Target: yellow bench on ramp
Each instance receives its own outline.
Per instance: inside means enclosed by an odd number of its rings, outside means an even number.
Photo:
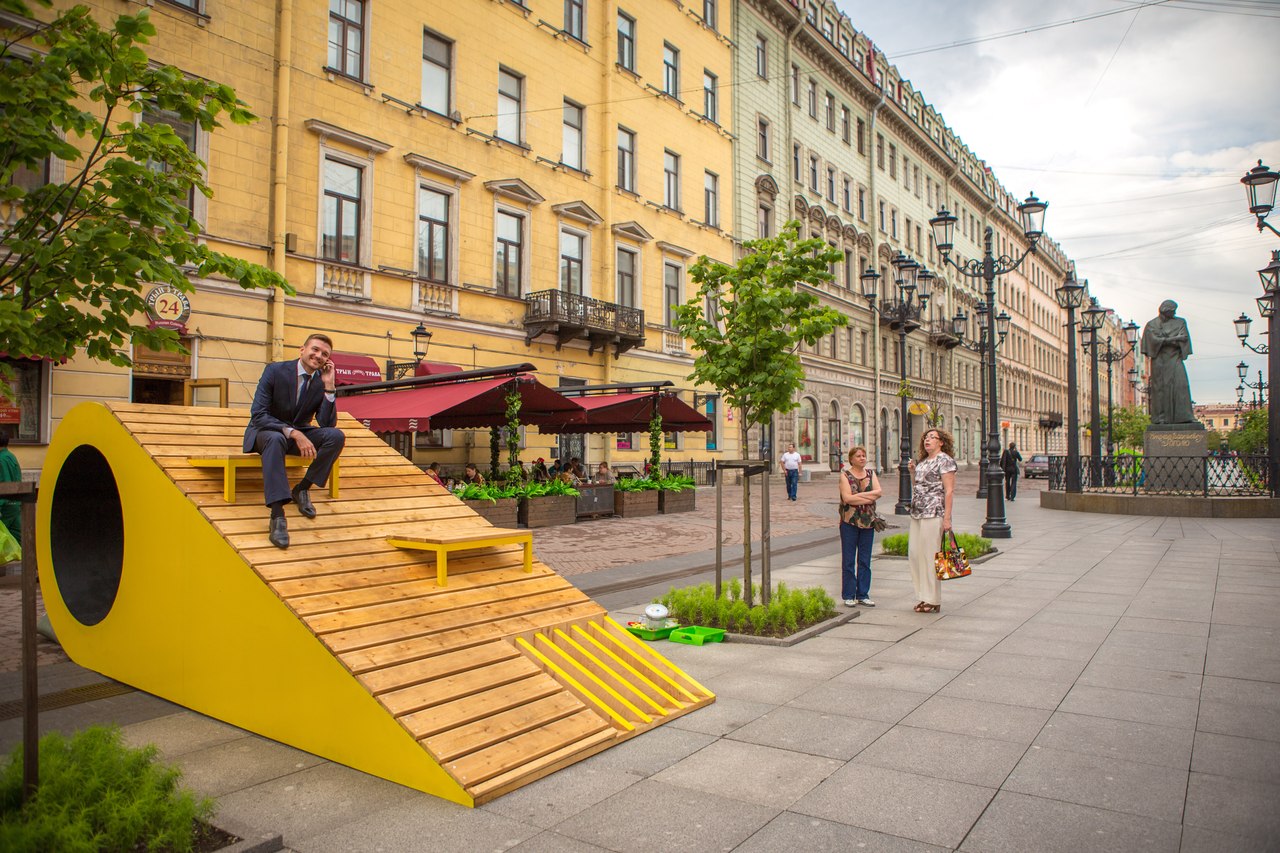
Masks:
[[[229,503],[234,503],[236,499],[236,472],[242,468],[262,468],[261,457],[255,453],[242,453],[187,457],[188,463],[194,467],[203,468],[222,468],[224,473],[224,500]],[[328,483],[330,498],[337,499],[339,495],[339,460],[334,460]],[[285,455],[285,467],[308,466],[312,460],[296,455]]]
[[[507,544],[523,544],[523,567],[525,572],[532,573],[532,531],[489,527],[468,531],[440,532],[388,536],[386,541],[394,547],[413,550],[427,550],[435,552],[437,564],[437,582],[439,586],[447,586],[447,559],[450,552],[476,549]]]

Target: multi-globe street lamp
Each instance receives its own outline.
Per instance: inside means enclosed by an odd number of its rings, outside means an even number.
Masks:
[[[1112,390],[1113,380],[1113,365],[1121,361],[1133,351],[1137,344],[1139,330],[1137,324],[1131,321],[1123,327],[1126,340],[1126,346],[1113,347],[1111,338],[1106,338],[1105,347],[1099,354],[1098,358],[1107,364],[1107,456],[1114,455],[1113,429],[1112,425],[1113,415]]]
[[[984,228],[984,253],[982,259],[972,259],[962,264],[952,259],[950,254],[954,246],[954,229],[958,219],[944,207],[929,221],[935,242],[944,264],[949,264],[966,278],[983,280],[986,286],[988,340],[994,342],[997,336],[995,278],[1017,270],[1028,256],[1034,253],[1044,232],[1044,219],[1048,204],[1031,195],[1017,207],[1028,246],[1026,251],[1015,257],[1003,254],[997,259],[993,253],[994,229],[989,225]],[[987,516],[982,528],[982,535],[989,538],[1010,538],[1012,529],[1005,519],[1003,477],[999,466],[1000,446],[996,376],[994,349],[986,369],[989,389],[987,412],[988,421],[987,454]]]
[[[1258,370],[1258,382],[1248,382],[1249,365],[1242,361],[1236,365],[1240,385],[1238,389],[1241,398],[1245,388],[1257,390],[1255,409],[1260,405],[1266,405],[1268,397],[1268,383],[1264,380],[1262,369]]]
[[[1059,306],[1067,311],[1067,335],[1068,349],[1067,372],[1067,408],[1068,422],[1065,488],[1068,493],[1081,492],[1080,464],[1077,362],[1075,321],[1075,311],[1083,306],[1086,296],[1086,285],[1076,281],[1074,264],[1068,270],[1064,283],[1056,289],[1055,296]]]
[[[1091,363],[1090,392],[1090,484],[1094,486],[1099,485],[1102,461],[1100,408],[1099,353],[1099,332],[1104,323],[1107,311],[1099,306],[1096,298],[1090,298],[1090,307],[1082,311],[1082,344],[1090,351]]]
[[[979,325],[979,340],[974,342],[963,341],[968,318],[961,309],[952,320],[954,336],[959,340],[959,345],[980,355],[980,387],[981,435],[986,435],[987,413],[986,409],[987,385],[986,367],[988,355],[993,348],[989,346],[988,330],[985,323],[987,308],[985,302],[978,302],[975,307]],[[998,349],[1007,336],[1011,319],[1003,310],[996,318],[997,341],[994,349]],[[987,470],[985,464],[979,464],[979,479],[976,497],[981,499],[988,497],[987,482]]]
[[[895,514],[906,515],[911,511],[912,487],[909,466],[911,450],[911,427],[907,405],[907,335],[921,327],[921,320],[931,295],[931,286],[936,276],[916,261],[899,252],[890,262],[893,269],[897,299],[884,300],[877,306],[880,274],[869,266],[860,277],[863,287],[863,294],[871,310],[880,314],[899,335],[898,359],[900,370],[900,444],[898,501],[895,505]]]
[[[1273,250],[1271,262],[1258,272],[1264,294],[1256,300],[1260,312],[1267,323],[1268,343],[1265,348],[1268,356],[1268,376],[1273,387],[1280,372],[1280,349],[1276,345],[1280,332],[1280,312],[1277,304],[1280,300],[1280,251]],[[1245,185],[1250,212],[1255,216],[1259,232],[1266,228],[1280,237],[1280,232],[1266,220],[1274,208],[1280,174],[1264,166],[1260,159],[1257,166],[1246,173],[1241,182]],[[1268,472],[1267,481],[1272,498],[1280,496],[1280,402],[1273,390],[1268,399],[1268,432],[1267,436]],[[1243,313],[1236,323],[1237,333],[1243,345],[1247,345],[1248,319]],[[1242,335],[1240,320],[1245,321]]]

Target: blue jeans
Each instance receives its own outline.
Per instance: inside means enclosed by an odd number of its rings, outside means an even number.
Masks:
[[[871,579],[871,557],[875,531],[870,528],[861,528],[842,522],[839,526],[842,550],[842,599],[852,599],[859,600],[868,598]]]
[[[785,469],[785,480],[788,499],[795,501],[797,496],[799,477],[799,469]]]

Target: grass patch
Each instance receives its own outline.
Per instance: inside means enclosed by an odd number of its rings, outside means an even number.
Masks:
[[[22,804],[22,745],[14,749],[0,775],[0,850],[77,852],[155,850],[184,852],[194,850],[198,827],[213,816],[213,800],[206,798],[197,800],[191,792],[178,787],[181,770],[156,763],[156,747],[131,748],[123,745],[118,727],[92,726],[67,737],[51,732],[39,741],[39,791],[26,805]]]
[[[719,628],[738,633],[766,637],[785,637],[830,618],[836,614],[835,600],[821,587],[793,590],[784,583],[778,584],[767,607],[760,604],[748,607],[743,597],[742,579],[734,578],[723,585],[721,597],[716,598],[711,582],[679,589],[674,588],[656,601],[665,605],[680,624]],[[760,587],[753,583],[753,601],[759,601]]]
[[[967,557],[973,559],[984,555],[992,550],[992,540],[973,534],[956,532],[956,538],[958,543],[964,550]],[[908,533],[899,533],[881,539],[882,553],[897,556],[907,556]]]

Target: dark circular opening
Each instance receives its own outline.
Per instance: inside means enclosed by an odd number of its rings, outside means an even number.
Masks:
[[[62,598],[72,615],[82,624],[89,626],[99,623],[110,612],[117,595],[122,574],[124,537],[122,507],[115,477],[108,462],[98,449],[82,444],[68,455],[58,475],[51,503],[50,546],[53,572]]]

